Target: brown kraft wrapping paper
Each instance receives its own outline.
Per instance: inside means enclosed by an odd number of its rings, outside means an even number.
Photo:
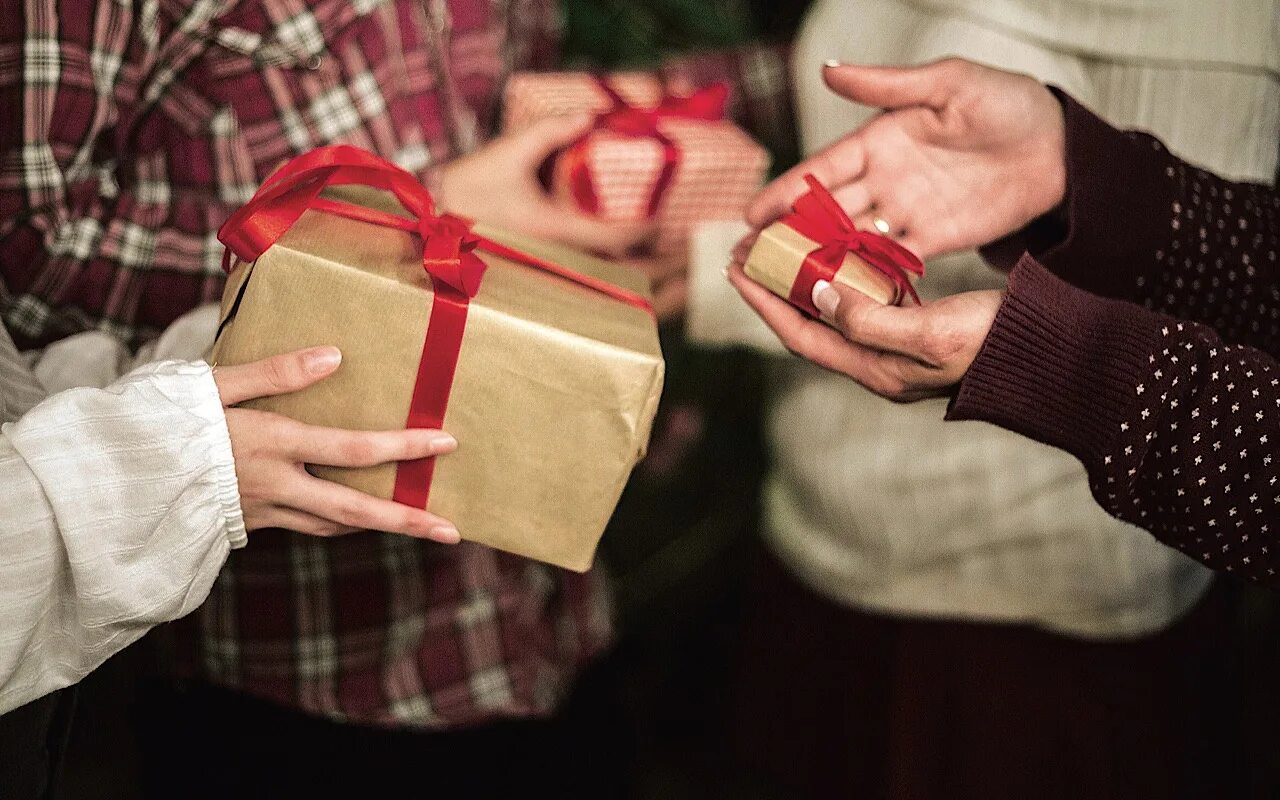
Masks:
[[[585,571],[633,466],[644,455],[663,382],[664,365],[652,314],[527,265],[480,251],[489,268],[470,308],[444,426],[460,443],[458,451],[437,461],[428,509],[456,523],[464,539],[578,571]],[[311,210],[254,263],[238,265],[228,282],[213,363],[230,366],[305,347],[333,344],[343,350],[343,363],[333,376],[299,393],[251,401],[246,406],[275,412],[310,424],[366,430],[399,429],[405,424],[433,299],[430,280],[422,269],[422,242],[411,233]],[[476,225],[478,234],[646,295],[645,281],[630,270],[565,249]],[[315,475],[384,498],[393,496],[395,464],[366,469],[311,468]]]
[[[782,222],[776,222],[761,231],[744,264],[744,272],[750,277],[784,299],[788,298],[805,259],[821,245]],[[895,304],[901,300],[898,288],[890,278],[854,254],[848,253],[834,279],[884,304]]]

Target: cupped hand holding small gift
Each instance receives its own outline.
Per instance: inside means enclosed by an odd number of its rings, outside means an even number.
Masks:
[[[979,291],[955,295],[920,306],[886,306],[842,284],[820,281],[815,287],[814,302],[830,325],[814,320],[746,276],[736,263],[729,271],[729,280],[791,352],[827,369],[844,374],[881,396],[903,403],[944,394],[964,376],[990,330],[1004,295],[998,291]]]
[[[555,152],[575,141],[590,129],[593,119],[591,115],[567,115],[546,118],[518,131],[502,134],[482,147],[445,165],[439,175],[439,201],[445,210],[524,234],[614,256],[623,256],[653,237],[655,229],[652,222],[627,222],[605,221],[560,205],[545,191],[538,177],[539,168]]]
[[[335,347],[319,347],[281,355],[240,366],[215,368],[214,377],[223,405],[235,463],[244,520],[247,530],[276,527],[318,536],[334,536],[366,529],[393,532],[450,544],[460,541],[457,529],[447,521],[423,510],[387,500],[383,500],[310,475],[306,463],[343,467],[361,467],[444,455],[457,448],[453,437],[438,430],[352,431],[307,425],[276,414],[233,406],[251,399],[299,391],[334,373],[342,357]]]
[[[759,230],[784,213],[807,188],[803,176],[811,173],[824,183],[860,229],[880,231],[923,257],[972,248],[1011,234],[1060,205],[1065,195],[1065,134],[1062,108],[1048,89],[1029,77],[998,71],[955,58],[913,68],[827,65],[823,77],[833,90],[852,101],[886,109],[884,113],[781,176],[758,195],[747,211],[748,221]],[[964,376],[993,325],[1004,294],[997,291],[968,292],[913,307],[884,306],[846,286],[818,281],[812,298],[827,324],[813,320],[747,277],[741,267],[754,239],[754,233],[738,246],[728,278],[792,352],[851,378],[888,399],[906,402],[947,393]]]

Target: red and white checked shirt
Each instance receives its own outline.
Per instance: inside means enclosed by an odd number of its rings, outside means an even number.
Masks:
[[[19,345],[34,346],[94,327],[136,344],[153,337],[178,316],[222,292],[218,227],[278,162],[319,145],[342,142],[365,146],[419,173],[470,148],[489,133],[501,82],[510,69],[545,66],[558,25],[554,0],[82,0],[0,0],[0,312]],[[259,532],[248,548],[233,555],[205,605],[194,615],[197,673],[206,680],[337,719],[374,724],[440,727],[549,711],[579,664],[603,646],[609,635],[608,613],[597,581],[465,543],[453,549],[374,532],[325,541],[282,532]]]

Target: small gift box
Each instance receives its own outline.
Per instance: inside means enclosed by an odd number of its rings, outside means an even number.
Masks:
[[[759,188],[769,166],[768,152],[724,116],[727,88],[718,83],[687,96],[670,95],[656,76],[642,73],[623,73],[606,78],[586,73],[520,73],[509,79],[505,95],[504,129],[519,130],[546,116],[588,112],[597,116],[592,130],[559,154],[552,170],[552,191],[560,199],[598,217],[625,222],[653,218],[658,226],[657,252],[675,252],[685,247],[691,227],[699,221],[741,218],[748,202]]]
[[[811,190],[795,201],[792,212],[761,231],[744,264],[744,271],[748,276],[814,317],[820,313],[811,300],[816,281],[840,282],[884,304],[897,305],[909,297],[918,304],[919,299],[912,284],[912,276],[923,275],[923,264],[914,254],[893,240],[875,233],[859,230],[823,185],[810,174],[804,178]]]
[[[331,344],[343,350],[343,363],[334,375],[304,391],[248,403],[312,424],[366,430],[440,426],[458,437],[460,449],[446,457],[354,470],[313,467],[316,475],[379,496],[426,508],[456,523],[464,538],[579,571],[586,570],[633,465],[644,455],[665,372],[654,316],[640,279],[629,271],[570,251],[485,230],[483,236],[462,219],[436,216],[430,196],[410,174],[355,147],[337,146],[315,150],[284,165],[218,234],[238,260],[225,292],[214,362],[234,365],[302,347]],[[396,214],[378,206],[388,191],[404,207]],[[325,187],[357,183],[360,191],[334,194]]]

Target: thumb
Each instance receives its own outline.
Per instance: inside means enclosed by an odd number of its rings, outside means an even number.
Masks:
[[[589,130],[594,117],[588,114],[573,114],[546,117],[539,120],[520,134],[520,148],[524,155],[533,160],[540,162],[554,152],[571,144]]]
[[[918,356],[921,318],[916,309],[906,309],[895,306],[886,306],[854,289],[837,282],[818,281],[813,288],[813,302],[821,312],[822,318],[835,326],[849,341],[877,350],[891,352],[914,358]]]
[[[217,368],[214,372],[214,379],[224,406],[232,406],[249,399],[289,393],[303,389],[332,374],[341,363],[341,353],[337,348],[325,346],[312,348],[275,356],[239,366]]]
[[[854,102],[873,107],[891,109],[918,106],[942,109],[963,80],[963,73],[970,64],[960,59],[951,58],[916,67],[875,66],[827,63],[823,69],[823,79],[834,92]]]

